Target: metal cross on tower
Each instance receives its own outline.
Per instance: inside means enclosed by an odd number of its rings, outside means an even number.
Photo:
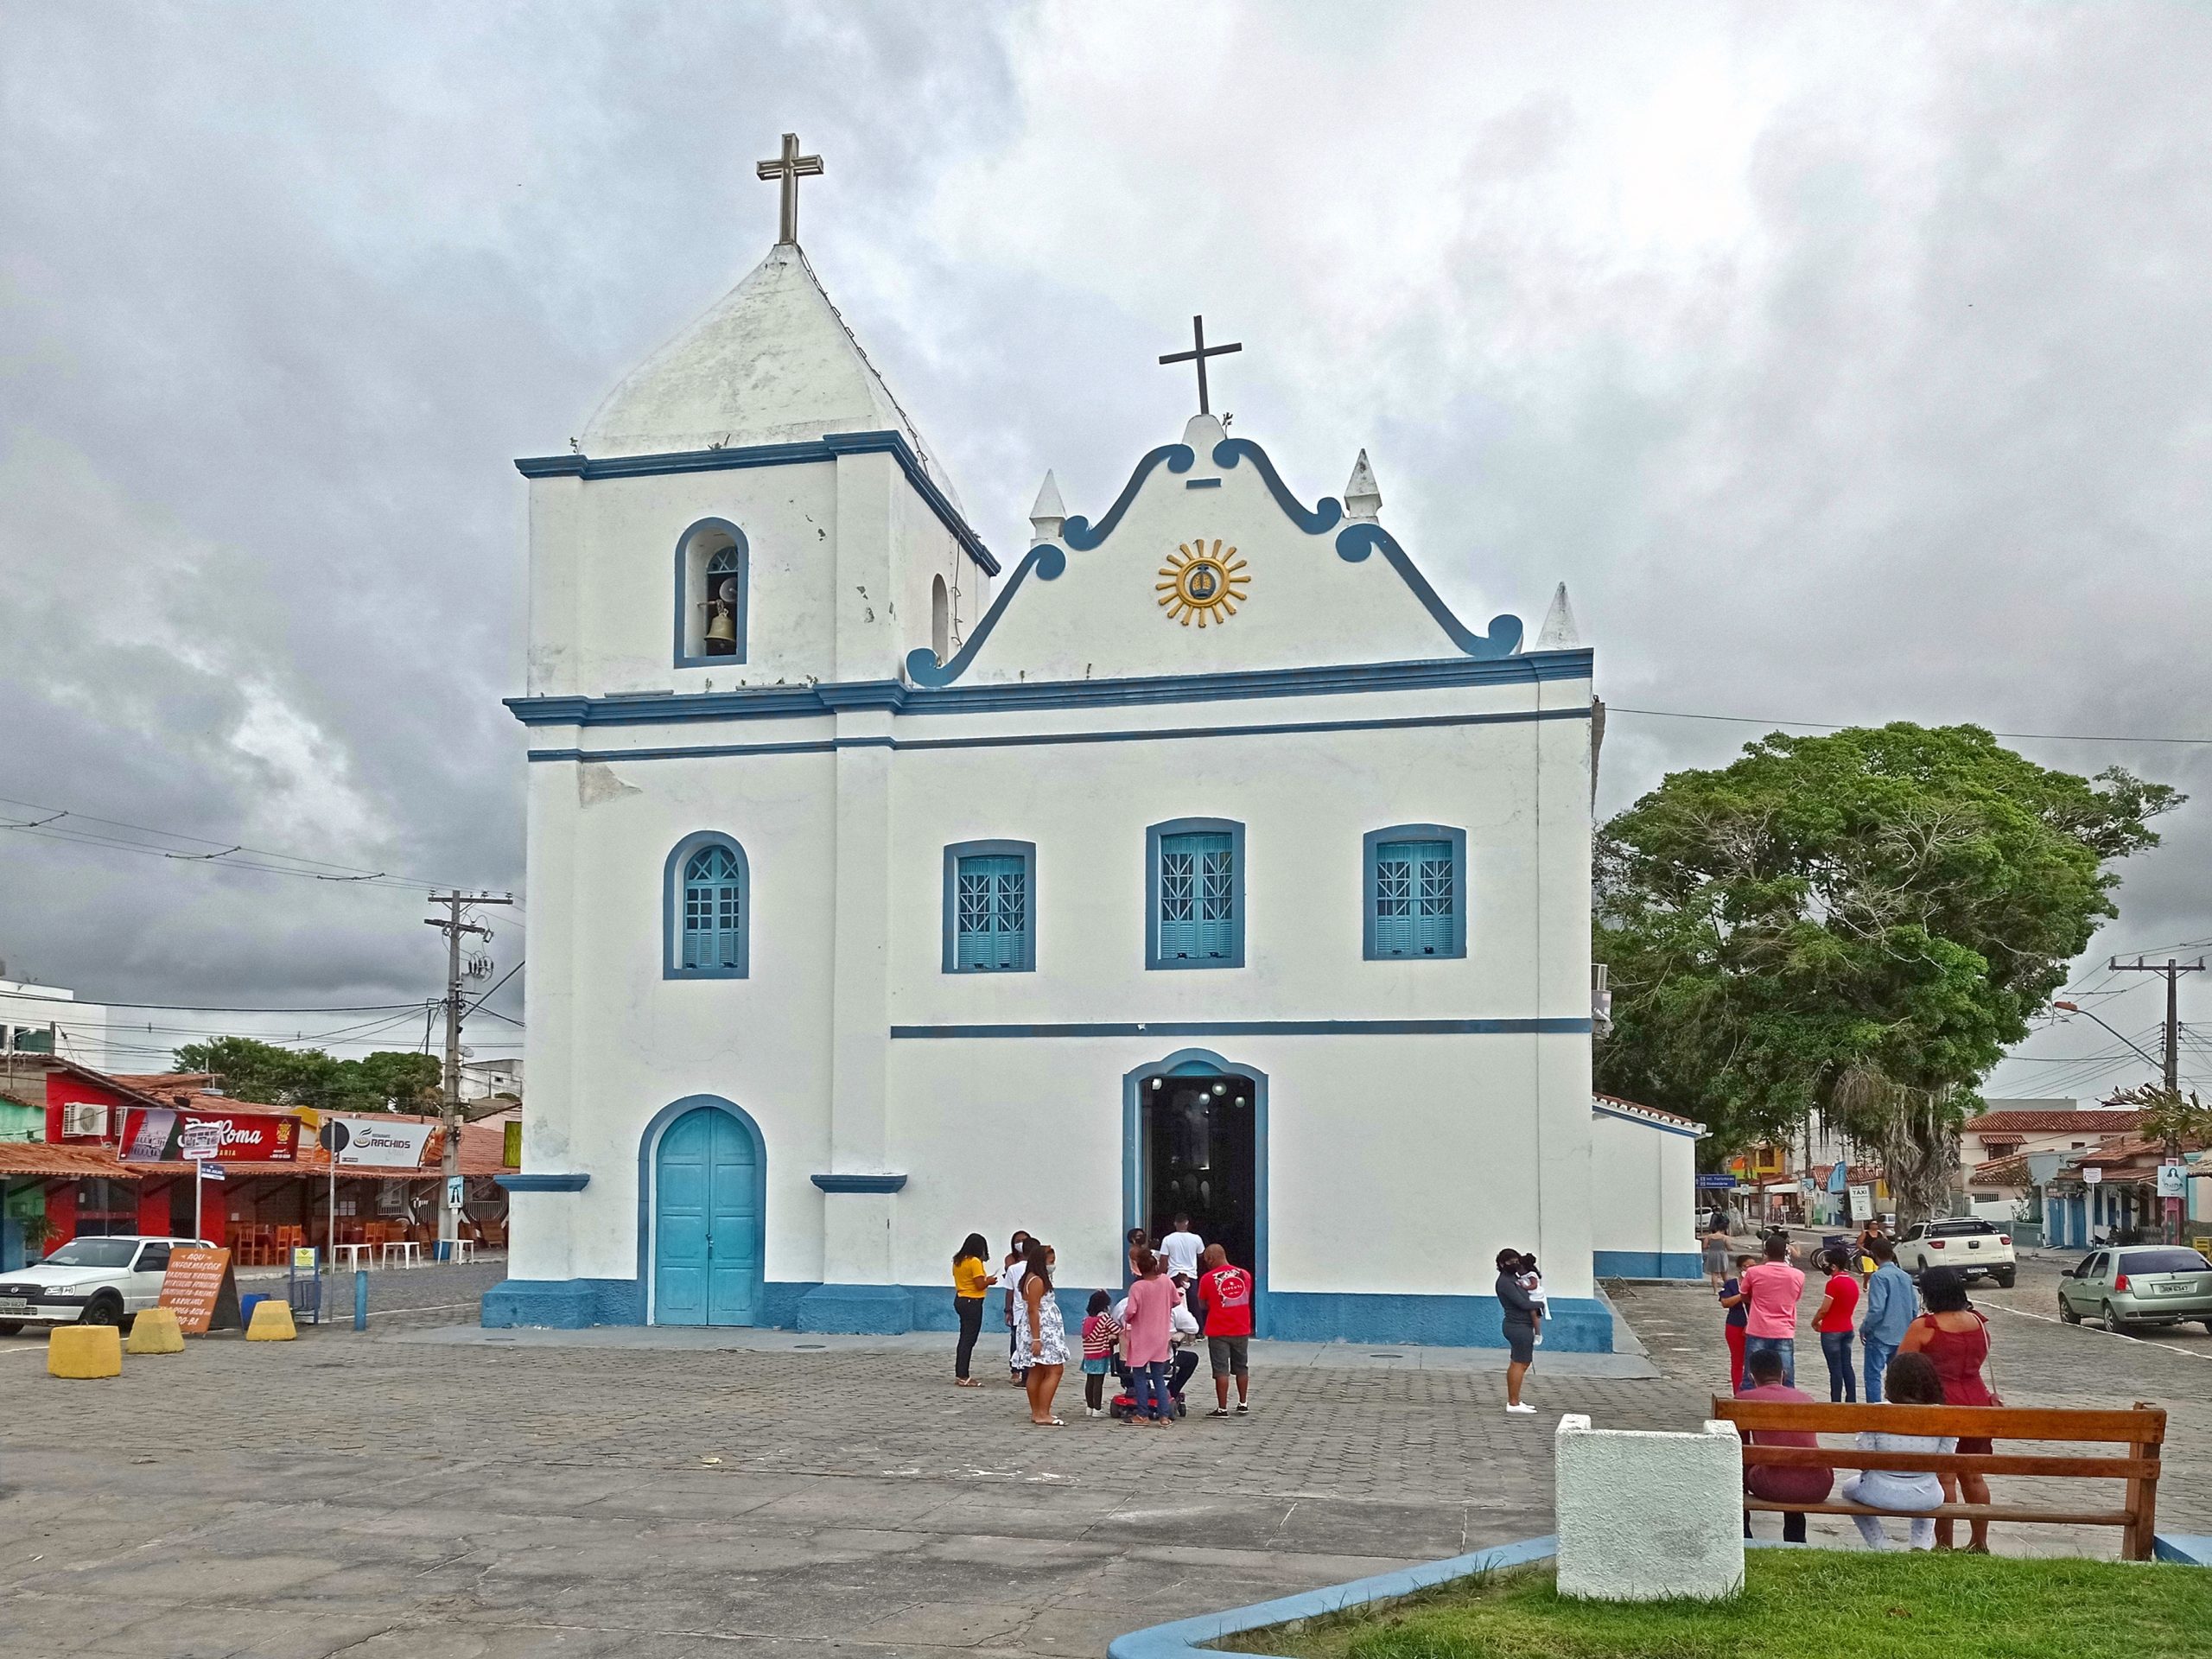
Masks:
[[[799,155],[799,143],[794,132],[782,135],[780,156],[756,163],[757,176],[762,181],[780,180],[781,195],[779,244],[798,245],[798,181],[800,177],[821,175],[824,170],[821,156]]]
[[[1241,342],[1208,347],[1205,342],[1202,316],[1193,315],[1194,346],[1192,350],[1161,356],[1158,360],[1162,365],[1192,360],[1196,363],[1200,413],[1210,413],[1206,359],[1211,356],[1236,353],[1242,350]]]

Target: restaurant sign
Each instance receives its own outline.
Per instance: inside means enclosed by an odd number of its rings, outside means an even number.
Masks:
[[[121,1154],[126,1161],[177,1161],[186,1156],[187,1138],[194,1149],[213,1147],[200,1154],[234,1162],[293,1161],[296,1149],[298,1122],[289,1116],[165,1109],[132,1109],[125,1113]]]
[[[442,1147],[442,1138],[436,1124],[361,1117],[336,1119],[347,1131],[345,1143],[335,1156],[339,1167],[419,1168],[435,1160]]]

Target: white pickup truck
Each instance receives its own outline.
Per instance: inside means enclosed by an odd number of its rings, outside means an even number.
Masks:
[[[14,1336],[25,1324],[52,1325],[79,1323],[127,1326],[135,1314],[156,1305],[173,1249],[205,1245],[204,1242],[184,1238],[113,1236],[80,1237],[64,1243],[40,1262],[0,1274],[0,1337]]]
[[[1914,1225],[1895,1243],[1896,1262],[1915,1278],[1929,1267],[1954,1268],[1971,1276],[1987,1276],[2000,1288],[2012,1288],[2017,1274],[2017,1258],[2011,1237],[1989,1221],[1974,1217],[1938,1219]]]

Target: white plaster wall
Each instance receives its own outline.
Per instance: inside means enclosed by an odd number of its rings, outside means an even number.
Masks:
[[[1697,1249],[1694,1217],[1695,1140],[1601,1110],[1592,1114],[1591,1208],[1593,1249],[1688,1253]]]
[[[1208,672],[1327,664],[1421,660],[1456,654],[1448,637],[1381,553],[1349,563],[1335,550],[1342,523],[1310,535],[1287,518],[1249,459],[1224,472],[1211,458],[1221,429],[1209,417],[1195,417],[1190,431],[1211,434],[1193,444],[1198,459],[1185,475],[1155,468],[1108,540],[1091,551],[1068,550],[1065,572],[1049,582],[1030,575],[963,677],[963,683]],[[1236,548],[1251,581],[1236,615],[1217,627],[1166,620],[1156,588],[1169,555],[1200,539]],[[1312,508],[1332,486],[1293,477],[1284,480],[1304,508]],[[1112,497],[1069,506],[1096,523],[1111,509]],[[1488,628],[1485,616],[1461,618],[1478,633]]]
[[[828,930],[834,912],[835,756],[802,753],[729,762],[666,760],[585,768],[568,761],[532,767],[531,848],[533,893],[529,1058],[538,1067],[525,1120],[524,1168],[537,1173],[589,1172],[592,1182],[581,1194],[536,1195],[517,1213],[514,1277],[630,1277],[636,1272],[637,1157],[642,1128],[662,1107],[689,1094],[717,1094],[741,1106],[760,1126],[768,1150],[766,1276],[773,1281],[822,1277],[822,1199],[808,1177],[828,1167],[832,1003]],[[670,849],[700,830],[722,830],[745,847],[752,879],[751,975],[745,979],[667,980],[662,976],[662,880]]]

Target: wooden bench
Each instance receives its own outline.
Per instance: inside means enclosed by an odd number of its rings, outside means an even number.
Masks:
[[[2124,1508],[2038,1509],[2012,1504],[1946,1503],[1918,1511],[1878,1510],[1840,1500],[1814,1503],[1769,1500],[1745,1494],[1745,1510],[1849,1515],[1921,1516],[1943,1520],[2120,1527],[2123,1529],[2123,1555],[2130,1560],[2149,1560],[2153,1556],[2157,1485],[2166,1422],[2165,1409],[2139,1402],[2131,1408],[2105,1410],[1789,1402],[1714,1395],[1710,1415],[1732,1423],[1745,1435],[1745,1466],[1887,1470],[1954,1476],[2009,1476],[2125,1481]],[[1853,1444],[1834,1447],[1755,1445],[1747,1437],[1753,1431],[1778,1431],[1852,1435],[1868,1429],[1907,1435],[2122,1446],[2124,1453],[2038,1451],[2030,1453],[1949,1454],[1861,1451]]]

